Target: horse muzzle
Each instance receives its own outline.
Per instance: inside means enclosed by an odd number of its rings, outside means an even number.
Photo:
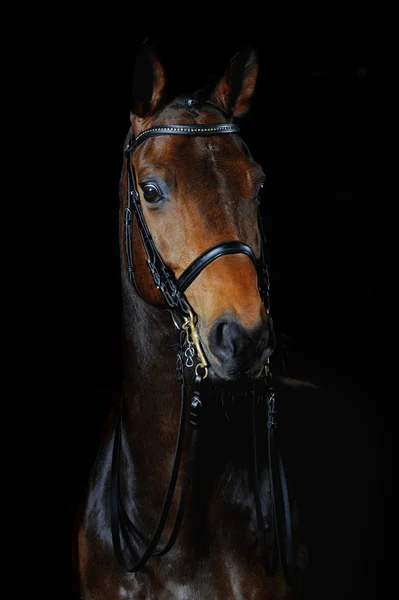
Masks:
[[[216,320],[209,331],[208,342],[208,355],[210,364],[209,369],[210,378],[216,383],[239,381],[243,379],[253,380],[260,377],[268,359],[274,351],[275,341],[273,322],[269,314],[253,329],[247,329],[230,314],[224,314]]]

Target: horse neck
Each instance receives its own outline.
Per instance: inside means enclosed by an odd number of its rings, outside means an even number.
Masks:
[[[123,408],[122,413],[123,431],[121,483],[122,495],[131,518],[145,531],[147,527],[154,526],[162,508],[163,497],[167,488],[174,456],[180,415],[180,386],[177,379],[176,368],[176,349],[167,345],[168,341],[176,331],[169,311],[155,308],[142,300],[122,272],[122,290],[123,346],[122,350],[123,368]],[[148,503],[147,488],[151,496],[151,503]]]
[[[143,301],[137,294],[123,273],[122,277],[123,327],[122,354],[124,377],[124,387],[125,403],[129,404],[131,396],[140,397],[144,391],[146,395],[146,404],[151,403],[151,397],[156,401],[158,389],[167,393],[170,386],[165,387],[165,382],[169,380],[172,372],[176,380],[175,368],[176,354],[174,349],[168,346],[168,341],[175,331],[169,311],[156,308]]]

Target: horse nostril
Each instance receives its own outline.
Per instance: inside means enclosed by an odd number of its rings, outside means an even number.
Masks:
[[[216,321],[211,329],[209,343],[212,353],[221,360],[227,360],[235,355],[236,351],[236,343],[234,339],[234,323],[223,318],[221,318]]]
[[[221,320],[223,321],[217,321],[214,326],[214,341],[217,346],[219,346],[223,345],[224,341],[225,333],[228,326],[228,322]]]
[[[214,356],[223,362],[229,361],[233,360],[238,363],[246,363],[261,357],[269,342],[270,332],[270,327],[268,322],[263,322],[260,326],[250,332],[230,317],[228,316],[221,316],[213,325],[210,331],[209,338],[209,348]]]

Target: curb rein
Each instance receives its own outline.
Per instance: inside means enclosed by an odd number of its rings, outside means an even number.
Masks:
[[[137,555],[130,538],[139,537],[144,544],[144,537],[131,521],[121,500],[119,475],[122,440],[122,409],[116,428],[112,455],[110,500],[112,541],[117,562],[123,572],[136,573],[142,569],[151,556],[162,556],[170,550],[176,540],[184,514],[184,509],[195,461],[199,427],[202,413],[201,384],[208,374],[208,365],[196,328],[197,316],[183,293],[197,276],[212,262],[223,255],[240,253],[249,256],[257,269],[259,290],[263,302],[268,312],[270,307],[270,289],[268,269],[265,258],[266,242],[260,212],[258,208],[258,224],[261,241],[261,253],[258,261],[249,245],[239,241],[227,241],[215,244],[196,258],[177,279],[162,259],[153,240],[144,217],[131,158],[132,153],[149,137],[164,135],[214,135],[239,133],[239,127],[234,124],[220,124],[202,125],[197,124],[153,127],[143,131],[134,139],[132,131],[125,153],[128,165],[128,197],[125,212],[125,242],[129,279],[141,299],[147,302],[141,293],[135,277],[132,242],[133,226],[133,213],[136,218],[142,242],[146,253],[148,266],[156,286],[161,292],[169,309],[178,333],[168,344],[177,347],[177,375],[181,388],[179,428],[172,470],[161,513],[155,531],[142,556],[130,568],[126,563],[120,537],[121,532],[131,559]],[[267,527],[263,517],[257,458],[256,423],[256,406],[262,398],[253,386],[252,420],[253,440],[252,451],[255,505],[261,555],[266,575],[275,576],[281,564],[287,585],[292,587],[294,579],[293,539],[288,491],[282,461],[276,447],[275,433],[276,425],[275,393],[270,384],[270,373],[267,365],[264,370],[267,381],[266,402],[268,410],[268,456],[272,513],[271,531],[273,538],[272,559],[270,563],[267,554]],[[168,541],[162,549],[156,549],[168,517],[178,477],[183,447],[187,406],[185,390],[184,366],[193,368],[196,357],[194,389],[191,400],[190,411],[191,437],[185,476],[174,525]]]

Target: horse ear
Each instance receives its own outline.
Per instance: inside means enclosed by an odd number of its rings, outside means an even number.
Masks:
[[[255,87],[258,70],[258,60],[255,52],[250,46],[234,56],[230,62],[226,72],[213,91],[209,101],[215,104],[230,116],[238,117],[242,116],[248,112],[250,105],[250,101],[254,91]]]
[[[134,129],[140,129],[140,126],[148,119],[153,116],[159,107],[165,86],[165,75],[163,67],[157,58],[154,51],[148,44],[144,43],[141,47],[136,59],[133,82],[133,104],[130,119]]]

